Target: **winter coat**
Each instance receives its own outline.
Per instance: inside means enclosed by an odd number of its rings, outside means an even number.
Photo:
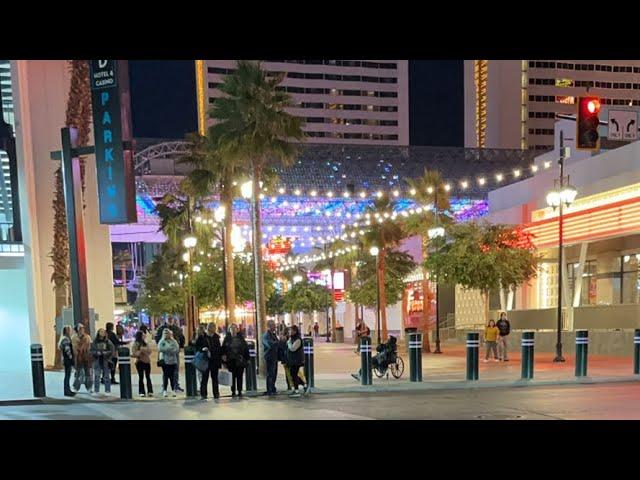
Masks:
[[[149,364],[151,363],[150,354],[151,356],[151,348],[148,343],[144,346],[138,342],[134,342],[132,346],[131,353],[131,357],[135,357],[139,361],[142,363]]]
[[[270,332],[272,331],[268,330],[263,334],[262,338],[263,354],[265,361],[276,362],[278,361],[278,344],[279,340],[275,332]]]
[[[304,365],[304,352],[301,338],[298,334],[290,338],[287,343],[287,363],[289,366],[298,367]]]
[[[223,355],[225,355],[227,367],[232,370],[246,367],[249,361],[249,350],[248,345],[241,333],[239,333],[234,336],[230,335],[230,334],[225,337],[222,348]]]
[[[91,345],[91,349],[90,350],[94,360],[94,368],[99,365],[103,366],[107,366],[112,357],[115,355],[115,347],[113,343],[107,338],[101,339],[96,338]]]
[[[163,360],[166,365],[176,365],[178,362],[178,357],[180,348],[178,343],[175,339],[171,339],[163,338],[158,344],[159,360]]]
[[[208,350],[209,362],[209,368],[218,369],[222,366],[222,347],[220,343],[220,336],[216,333],[211,335],[207,334],[199,336],[196,342],[196,347],[197,351],[204,351],[205,346]]]
[[[116,352],[119,346],[124,345],[127,343],[125,342],[120,340],[120,339],[114,332],[110,331],[111,332],[107,332],[107,336],[110,341],[114,346],[116,348]]]
[[[71,339],[69,337],[63,336],[64,337],[60,340],[59,347],[61,351],[64,366],[74,366],[74,355],[72,343]]]
[[[74,354],[74,358],[76,363],[76,367],[80,366],[84,367],[89,366],[93,363],[93,357],[91,353],[91,339],[89,335],[85,334],[81,337],[77,336],[79,335],[75,333],[71,339],[72,347]]]

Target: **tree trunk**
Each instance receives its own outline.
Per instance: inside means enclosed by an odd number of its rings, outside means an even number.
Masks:
[[[488,325],[489,317],[489,292],[482,292],[482,294],[484,302],[484,326]]]
[[[380,306],[381,328],[381,337],[383,342],[386,342],[388,338],[387,319],[386,312],[386,293],[384,280],[385,266],[385,248],[379,250],[379,261],[378,278],[380,289]]]
[[[233,212],[232,193],[229,189],[225,188],[221,200],[226,212],[224,220],[225,227],[224,232],[225,240],[224,238],[225,250],[224,252],[226,265],[226,274],[225,278],[226,286],[226,302],[229,308],[228,317],[229,324],[235,323],[235,308],[236,304],[235,281],[235,274],[233,258],[232,232],[233,224]]]
[[[252,245],[254,265],[256,300],[256,310],[258,322],[258,329],[257,334],[258,342],[261,337],[262,332],[266,331],[266,302],[264,290],[264,283],[262,254],[261,247],[262,243],[261,216],[261,206],[260,197],[261,191],[260,187],[261,173],[261,167],[254,162],[252,187],[253,191],[252,198]],[[260,361],[259,374],[263,376],[266,374],[266,366],[264,361]]]
[[[336,303],[335,298],[334,277],[335,271],[332,266],[330,276],[331,274],[331,333],[335,336],[336,326]],[[335,341],[335,337],[333,340]]]
[[[424,333],[423,337],[424,353],[431,353],[430,346],[429,336],[430,324],[430,306],[431,308],[429,283],[427,279],[428,271],[422,266],[422,273],[423,277],[422,284],[422,288],[423,310],[421,326],[420,330]],[[428,251],[427,238],[422,236],[422,254],[423,262],[427,259]],[[437,307],[437,299],[436,300],[436,309]]]

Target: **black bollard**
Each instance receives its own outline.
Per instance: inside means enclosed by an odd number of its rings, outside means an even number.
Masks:
[[[131,365],[130,352],[129,347],[119,347],[117,350],[120,381],[120,399],[132,399]]]
[[[576,330],[576,352],[575,377],[582,377],[587,375],[588,353],[588,330]]]
[[[466,346],[467,348],[467,359],[466,380],[478,380],[479,360],[479,333],[475,332],[467,334]]]
[[[361,368],[360,373],[361,385],[372,385],[372,369],[371,354],[372,350],[371,343],[371,337],[367,336],[363,336],[360,340]]]
[[[256,347],[254,341],[249,340],[248,343],[250,359],[246,371],[246,391],[257,391],[256,357]]]
[[[43,348],[41,344],[32,344],[30,348],[31,355],[32,377],[33,390],[35,398],[42,398],[46,397],[44,370]]]
[[[409,341],[408,345],[409,349],[410,367],[410,382],[422,382],[422,333],[415,333],[413,332],[409,334]]]
[[[314,378],[314,349],[313,340],[311,337],[303,338],[304,360],[304,373],[309,387],[313,388],[315,387]]]
[[[522,333],[521,346],[522,355],[521,364],[521,378],[526,380],[533,379],[534,375],[534,331],[526,331]]]
[[[636,375],[640,374],[640,329],[635,329],[634,336],[634,365],[633,370]]]
[[[195,347],[191,345],[185,347],[184,351],[185,373],[186,393],[186,397],[189,398],[197,397],[199,394],[197,383],[197,378],[196,371],[195,367],[193,363],[196,351]]]

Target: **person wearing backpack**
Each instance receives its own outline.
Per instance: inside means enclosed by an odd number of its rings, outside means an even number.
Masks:
[[[294,390],[290,396],[295,397],[300,396],[298,388],[301,384],[304,388],[304,394],[308,393],[309,389],[308,384],[300,378],[299,373],[300,367],[304,366],[304,354],[302,342],[298,326],[294,325],[291,328],[291,335],[287,343],[287,364],[289,368],[294,389]]]
[[[209,376],[211,377],[214,399],[218,399],[220,395],[219,392],[218,373],[222,363],[222,348],[220,342],[220,338],[216,331],[216,327],[215,323],[209,323],[205,335],[199,337],[196,342],[196,348],[198,352],[203,352],[207,355],[209,362],[208,369],[203,372],[200,388],[201,400],[207,400],[207,387]]]
[[[242,334],[238,331],[238,327],[233,323],[229,328],[228,333],[223,342],[222,349],[223,359],[232,375],[232,381],[231,385],[232,397],[236,397],[236,389],[239,398],[242,398],[242,384],[243,372],[249,362],[249,350],[248,345]]]
[[[499,331],[498,344],[498,356],[500,361],[508,361],[508,349],[507,338],[510,333],[510,323],[507,318],[506,312],[501,312],[500,317],[496,325]]]
[[[71,340],[71,326],[63,326],[62,335],[57,348],[60,349],[63,361],[64,371],[64,378],[63,382],[64,388],[64,395],[72,397],[76,395],[71,389],[69,382],[70,382],[71,371],[74,364],[74,357],[73,348]]]

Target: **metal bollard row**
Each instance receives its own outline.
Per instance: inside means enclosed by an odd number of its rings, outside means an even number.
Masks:
[[[534,375],[534,331],[526,331],[522,333],[521,346],[522,351],[521,370],[521,379],[528,380],[533,379]]]
[[[478,380],[479,376],[478,374],[479,370],[479,345],[480,347],[479,333],[475,332],[467,333],[466,348],[467,355],[466,372],[466,380]]]
[[[249,340],[248,343],[250,360],[246,370],[246,391],[257,391],[257,382],[256,359],[256,345],[254,341]]]
[[[360,377],[361,381],[361,385],[372,385],[372,358],[371,354],[372,350],[371,343],[371,338],[368,336],[363,336],[360,340],[361,368],[361,373]]]
[[[410,366],[410,382],[422,382],[422,333],[412,332],[409,335],[409,342],[408,342]]]
[[[33,392],[35,398],[42,398],[46,397],[44,370],[44,365],[43,348],[41,344],[32,344],[30,347],[31,359]]]
[[[303,338],[304,367],[304,374],[307,381],[308,386],[312,388],[316,387],[315,386],[314,375],[314,346],[312,337]]]
[[[582,377],[587,376],[588,352],[588,342],[589,342],[587,330],[576,330],[576,336],[575,340],[576,344],[576,349],[575,356],[576,354],[575,373],[575,377]]]
[[[195,367],[193,363],[196,351],[195,347],[190,345],[185,347],[184,351],[185,373],[186,393],[186,397],[189,398],[197,397],[199,394],[197,384],[197,378],[196,371]]]
[[[128,347],[119,347],[117,350],[120,381],[120,399],[132,399],[131,364],[130,351]]]

